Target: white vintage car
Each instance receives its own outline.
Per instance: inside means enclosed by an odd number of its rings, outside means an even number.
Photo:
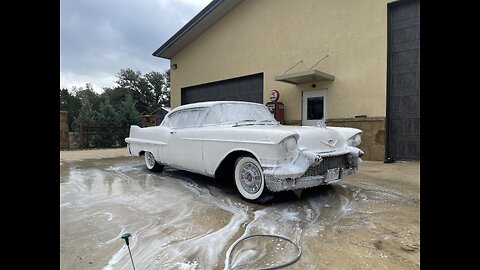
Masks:
[[[262,203],[271,200],[274,192],[301,189],[337,182],[345,176],[356,172],[363,153],[357,146],[361,143],[362,130],[353,128],[327,127],[323,124],[316,127],[304,126],[290,126],[280,125],[274,118],[266,106],[256,103],[228,101],[218,101],[190,104],[178,107],[170,111],[159,126],[142,128],[135,125],[131,125],[129,137],[125,139],[130,154],[140,156],[144,155],[146,166],[150,171],[161,171],[165,165],[178,169],[185,170],[220,179],[233,179],[236,187],[241,196],[248,201]]]

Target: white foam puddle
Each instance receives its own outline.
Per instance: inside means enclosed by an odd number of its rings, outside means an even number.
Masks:
[[[312,192],[298,199],[279,200],[268,206],[253,206],[253,210],[236,195],[232,195],[214,184],[206,184],[205,177],[195,182],[196,176],[172,171],[161,173],[150,173],[143,166],[143,162],[129,162],[111,165],[97,166],[93,168],[78,167],[65,169],[64,181],[60,183],[61,194],[60,199],[62,239],[62,245],[69,253],[62,254],[62,258],[68,258],[70,264],[82,268],[80,260],[70,259],[78,255],[93,261],[92,269],[132,269],[130,257],[121,235],[127,232],[131,233],[130,246],[136,269],[220,269],[226,262],[226,251],[235,240],[254,234],[280,235],[289,239],[301,246],[303,255],[295,269],[318,269],[326,265],[315,262],[320,253],[332,255],[332,251],[322,249],[325,243],[335,243],[353,231],[377,233],[378,221],[372,218],[385,210],[385,199],[397,204],[409,198],[394,189],[361,182],[348,183]],[[277,265],[292,255],[282,243],[268,243],[259,240],[255,242],[246,243],[232,255],[233,267]],[[354,241],[363,245],[370,243],[360,237]],[[350,243],[347,237],[345,243]]]
[[[354,185],[362,188],[360,192],[364,194],[359,194],[364,200],[368,199],[372,201],[383,201],[387,200],[389,201],[398,200],[403,202],[407,202],[412,199],[403,194],[391,188],[384,186],[380,186],[369,183],[359,182]]]
[[[156,189],[142,193],[141,197],[121,196],[108,199],[118,204],[127,205],[134,211],[140,210],[146,215],[143,222],[149,221],[143,229],[132,232],[129,228],[130,232],[138,238],[138,244],[132,239],[130,245],[136,268],[143,269],[198,269],[198,267],[209,269],[217,267],[219,259],[224,256],[222,252],[227,243],[237,233],[241,226],[248,218],[246,205],[234,202],[227,197],[221,195],[219,190],[214,188],[210,189],[202,187],[193,182],[155,175],[155,181],[161,179],[162,185]],[[112,256],[104,269],[127,269],[132,266],[127,252],[123,245]],[[128,175],[128,170],[122,171],[110,166],[110,171],[115,174],[119,174],[121,178],[129,180],[133,178]],[[217,221],[212,227],[202,225],[208,220],[214,221],[219,216],[223,217],[221,221]],[[198,216],[200,211],[204,215]]]

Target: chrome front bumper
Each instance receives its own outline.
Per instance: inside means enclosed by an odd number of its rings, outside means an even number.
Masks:
[[[289,190],[301,189],[338,182],[345,176],[355,173],[358,169],[358,165],[361,161],[360,156],[364,154],[360,149],[353,147],[347,147],[346,149],[338,150],[333,152],[323,153],[317,153],[306,150],[301,151],[296,161],[292,164],[283,165],[272,168],[264,168],[264,173],[266,188],[274,192]],[[335,171],[335,178],[328,174]]]
[[[271,191],[275,192],[289,190],[302,189],[321,185],[325,185],[337,182],[343,179],[343,176],[352,174],[357,171],[358,167],[351,167],[349,168],[340,169],[340,178],[333,180],[327,180],[326,173],[322,175],[301,177],[293,179],[289,178],[285,179],[279,179],[272,176],[268,177],[269,178],[265,177],[265,181],[267,188]]]

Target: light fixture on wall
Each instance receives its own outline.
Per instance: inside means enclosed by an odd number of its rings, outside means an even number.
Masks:
[[[177,64],[172,64],[171,67],[171,69],[177,69]]]

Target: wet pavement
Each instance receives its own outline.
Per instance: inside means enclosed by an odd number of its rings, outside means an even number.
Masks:
[[[120,237],[126,232],[131,233],[130,246],[136,269],[225,269],[227,249],[239,238],[256,234],[274,234],[290,239],[301,247],[302,255],[298,261],[282,269],[419,269],[420,257],[419,212],[419,162],[385,164],[378,162],[364,162],[357,173],[334,185],[307,189],[299,198],[292,192],[277,193],[273,202],[265,205],[257,205],[245,202],[235,192],[233,185],[226,183],[219,183],[211,178],[167,168],[163,173],[151,173],[146,169],[142,157],[119,157],[115,158],[61,161],[60,182],[60,269],[133,269],[125,243]],[[295,245],[277,238],[257,237],[242,242],[232,250],[231,265],[236,269],[256,269],[284,263],[296,256]]]

